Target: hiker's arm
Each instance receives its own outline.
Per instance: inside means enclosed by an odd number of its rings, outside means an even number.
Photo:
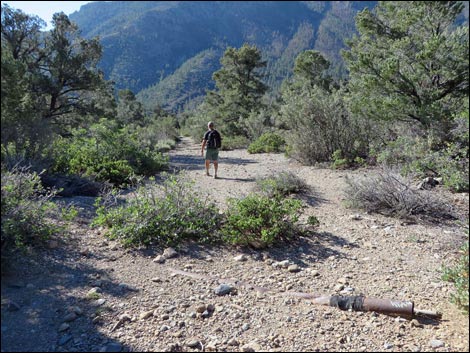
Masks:
[[[207,142],[207,140],[203,139],[201,149],[201,154],[203,157],[204,153],[204,149]]]

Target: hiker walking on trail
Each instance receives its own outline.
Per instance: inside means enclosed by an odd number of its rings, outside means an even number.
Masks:
[[[212,161],[214,165],[214,178],[217,178],[218,164],[218,159],[219,149],[221,146],[221,136],[219,132],[214,128],[214,123],[209,121],[208,126],[208,131],[204,135],[202,142],[201,151],[201,155],[204,156],[204,148],[206,147],[205,163],[206,173],[207,176],[210,176],[209,170],[210,168],[210,162]]]

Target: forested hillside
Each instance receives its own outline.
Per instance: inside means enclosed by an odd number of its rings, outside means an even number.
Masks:
[[[327,1],[311,2],[305,1],[221,2],[188,1],[180,2],[140,2],[115,1],[111,2],[94,2],[84,6],[70,17],[80,28],[84,37],[100,36],[103,47],[103,55],[100,65],[107,78],[114,81],[118,89],[130,89],[136,94],[142,91],[137,98],[150,110],[157,104],[175,111],[193,98],[203,95],[206,88],[213,88],[212,73],[220,67],[220,59],[227,46],[238,47],[245,43],[255,45],[261,49],[267,65],[263,73],[270,88],[269,94],[273,96],[277,93],[284,78],[292,74],[294,59],[301,51],[314,48],[322,52],[331,62],[331,70],[338,78],[346,73],[339,51],[344,47],[344,39],[351,37],[354,32],[354,15],[365,7],[373,7],[376,2],[361,1],[331,2]],[[175,84],[184,81],[182,85]]]

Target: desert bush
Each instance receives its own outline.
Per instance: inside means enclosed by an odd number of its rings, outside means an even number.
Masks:
[[[222,145],[221,149],[224,150],[244,149],[245,147],[246,149],[249,144],[249,140],[245,136],[241,136],[240,135],[236,136],[222,136]]]
[[[51,153],[54,164],[51,170],[58,173],[75,174],[93,177],[100,181],[108,181],[116,185],[126,184],[133,174],[150,176],[167,168],[167,158],[154,149],[142,147],[135,133],[131,133],[125,128],[117,128],[114,123],[104,121],[94,125],[88,130],[82,129],[76,130],[71,138],[59,138],[54,142]]]
[[[256,190],[258,190],[263,194],[269,197],[280,196],[287,196],[293,194],[304,192],[308,192],[310,189],[308,185],[301,179],[293,173],[288,171],[284,171],[277,174],[262,178],[258,178],[256,181]]]
[[[383,163],[400,169],[403,175],[415,174],[421,177],[430,175],[442,177],[444,185],[450,189],[457,192],[464,192],[469,190],[469,116],[468,109],[455,117],[447,135],[443,137],[441,132],[433,130],[425,131],[408,128],[408,131],[400,131],[398,137],[391,141],[388,141],[385,146],[374,153],[379,163]]]
[[[39,245],[50,236],[64,230],[61,224],[63,218],[72,217],[75,210],[58,207],[52,200],[57,191],[45,190],[42,185],[38,174],[23,168],[10,171],[3,170],[1,174],[1,233],[2,255],[7,251],[18,248],[22,248],[26,245]]]
[[[153,116],[151,120],[146,123],[143,127],[139,126],[135,127],[136,136],[139,141],[142,148],[154,149],[159,150],[162,144],[165,145],[173,149],[179,136],[178,123],[175,117],[171,116]]]
[[[177,142],[176,140],[168,139],[163,139],[165,140],[158,141],[158,142],[155,146],[155,150],[162,153],[168,152],[176,147]]]
[[[183,175],[174,176],[165,174],[166,179],[161,185],[153,181],[144,186],[140,185],[123,206],[109,201],[115,197],[115,193],[98,200],[97,216],[93,222],[93,226],[104,226],[108,228],[107,234],[110,238],[120,240],[125,246],[176,245],[187,239],[193,239],[201,242],[218,241],[217,230],[220,220],[219,212],[214,205],[201,199],[192,188],[192,182]]]
[[[281,136],[275,133],[271,132],[266,132],[253,142],[249,146],[247,150],[249,154],[259,153],[283,152],[285,145],[285,139]]]
[[[229,208],[226,214],[226,220],[221,230],[225,241],[232,244],[243,245],[253,245],[262,247],[272,245],[279,241],[287,239],[298,233],[298,228],[296,224],[299,218],[299,214],[302,206],[300,201],[295,199],[283,198],[279,196],[272,197],[253,194],[241,199],[229,199]]]
[[[457,262],[454,266],[448,267],[444,267],[442,270],[443,274],[442,275],[443,280],[451,282],[455,284],[456,293],[452,295],[451,299],[456,305],[464,310],[468,316],[469,310],[469,241],[467,240],[460,250],[461,254]],[[467,237],[468,235],[468,225],[467,227]]]
[[[366,177],[346,178],[347,184],[346,192],[348,203],[353,207],[364,209],[367,211],[402,217],[416,216],[421,215],[425,217],[436,218],[446,218],[453,217],[451,207],[430,191],[417,189],[412,187],[413,180],[409,177],[403,177],[395,170],[385,167],[377,172]]]
[[[375,129],[372,122],[352,116],[347,109],[343,90],[329,92],[319,87],[298,87],[294,86],[287,86],[283,91],[283,103],[280,110],[279,124],[287,129],[286,135],[286,142],[289,147],[288,152],[289,156],[298,160],[307,165],[313,165],[319,162],[330,162],[335,151],[341,150],[341,158],[352,161],[358,156],[363,158],[367,157],[372,133]]]

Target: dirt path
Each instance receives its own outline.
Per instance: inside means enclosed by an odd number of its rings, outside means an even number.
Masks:
[[[396,219],[347,210],[342,204],[345,175],[355,176],[369,171],[338,171],[301,166],[279,154],[250,155],[245,150],[221,151],[219,179],[206,177],[199,146],[184,138],[176,150],[170,153],[172,165],[179,169],[185,169],[199,191],[208,195],[223,209],[227,197],[239,197],[252,191],[256,178],[287,170],[294,172],[312,187],[313,192],[307,199],[305,214],[317,216],[321,223],[316,236],[264,251],[187,244],[177,250],[178,256],[159,263],[152,261],[164,249],[127,250],[103,237],[100,230],[89,230],[87,216],[78,221],[70,238],[60,240],[59,244],[11,261],[2,278],[2,351],[386,351],[469,351],[468,320],[447,300],[454,289],[452,285],[440,279],[442,265],[455,257],[464,235],[460,229],[447,225],[404,224]],[[333,294],[362,294],[373,297],[415,301],[415,307],[443,311],[442,322],[408,320],[375,313],[344,312],[331,307],[314,305],[311,301],[282,295],[287,291]],[[213,290],[222,282],[233,285],[238,292],[228,295],[216,295]],[[278,263],[285,260],[300,267],[298,272],[291,272]],[[172,268],[190,272],[202,278],[183,276],[173,272]],[[235,280],[252,284],[253,288],[236,286]],[[93,200],[83,198],[81,203],[89,210]],[[268,288],[271,292],[261,293],[254,286]],[[234,257],[244,254],[244,262]]]

